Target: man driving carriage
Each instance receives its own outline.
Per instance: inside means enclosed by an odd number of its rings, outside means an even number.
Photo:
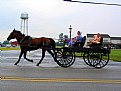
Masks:
[[[82,34],[81,36],[82,32],[78,31],[77,32],[77,36],[75,38],[75,42],[82,42]]]
[[[82,38],[83,38],[81,34],[83,33],[79,31],[77,31],[77,36],[73,38],[72,39],[69,43],[68,46],[72,46],[70,47],[75,46],[80,46],[79,42],[82,42]]]

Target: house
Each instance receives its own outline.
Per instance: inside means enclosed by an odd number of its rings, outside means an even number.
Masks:
[[[114,48],[121,48],[121,37],[111,37],[111,47]]]

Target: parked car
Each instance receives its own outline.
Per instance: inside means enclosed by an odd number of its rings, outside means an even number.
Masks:
[[[11,44],[7,44],[6,47],[9,48],[11,47]]]

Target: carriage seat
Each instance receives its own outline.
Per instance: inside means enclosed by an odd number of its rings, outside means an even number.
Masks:
[[[103,37],[102,36],[99,42],[101,43],[96,44],[98,43],[93,43],[89,46],[91,47],[98,46],[102,46],[103,41]]]
[[[86,37],[85,35],[82,39],[82,42],[75,42],[74,47],[83,47],[85,43],[86,39]]]

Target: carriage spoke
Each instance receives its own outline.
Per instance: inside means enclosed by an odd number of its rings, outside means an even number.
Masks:
[[[89,61],[88,57],[89,59],[89,54],[88,53],[84,53],[83,58],[84,62],[88,65],[90,65]]]
[[[107,65],[109,61],[109,53],[105,54],[102,53],[101,56],[101,60],[98,65],[95,66],[95,68],[101,68]]]
[[[99,64],[101,57],[100,53],[95,53],[91,52],[93,53],[89,53],[89,59],[88,57],[89,65],[94,67]]]
[[[67,67],[71,66],[74,62],[75,60],[75,56],[74,52],[73,52],[69,49],[64,49],[60,51],[57,51],[57,64],[61,66],[62,67]]]

